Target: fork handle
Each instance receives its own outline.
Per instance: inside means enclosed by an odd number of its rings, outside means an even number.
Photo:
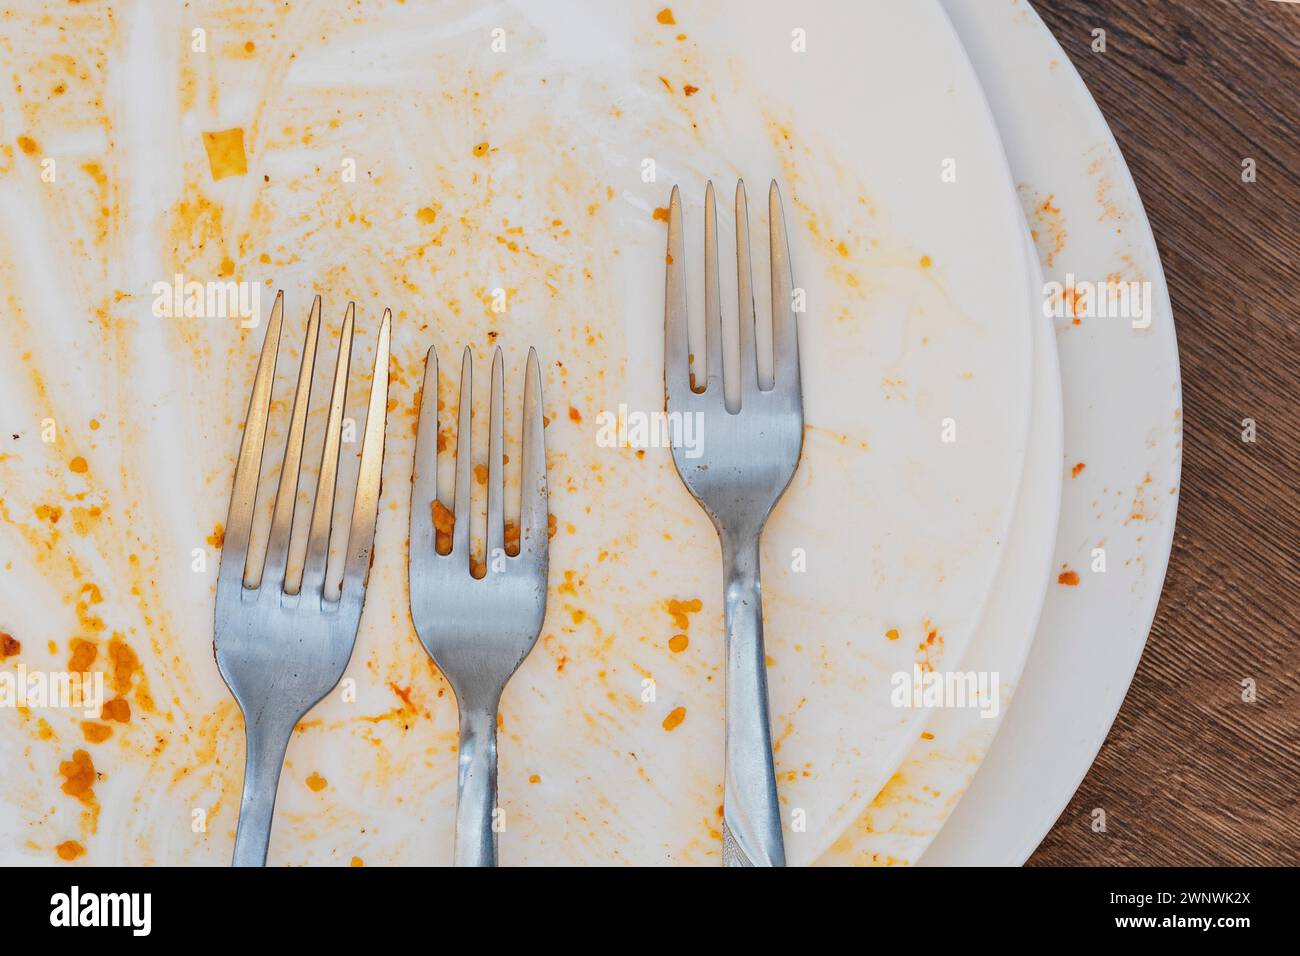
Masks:
[[[457,812],[454,851],[455,866],[496,867],[497,836],[493,826],[497,800],[497,752],[496,748],[497,704],[495,700],[490,707],[461,706],[460,721]]]
[[[734,538],[722,535],[726,631],[725,756],[723,859],[725,866],[785,866],[784,848],[773,761],[768,702],[759,565],[759,533]]]
[[[232,867],[265,867],[279,778],[294,723],[285,728],[256,719],[250,721],[246,714],[246,764]]]

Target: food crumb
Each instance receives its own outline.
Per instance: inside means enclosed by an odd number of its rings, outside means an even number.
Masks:
[[[244,143],[244,132],[241,127],[227,130],[202,133],[202,138],[209,162],[210,171],[214,182],[232,176],[247,174],[247,160]]]
[[[671,732],[683,723],[686,715],[686,709],[680,706],[673,709],[663,720],[662,725],[665,731]]]
[[[670,212],[668,208],[658,207],[653,211],[653,219],[659,221],[668,222]]]

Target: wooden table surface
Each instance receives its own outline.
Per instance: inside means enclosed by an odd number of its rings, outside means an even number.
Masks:
[[[1172,560],[1150,640],[1122,709],[1095,763],[1069,806],[1029,862],[1040,865],[1298,865],[1300,857],[1300,3],[1271,0],[1032,0],[1069,54],[1109,121],[1135,177],[1159,246],[1173,303],[1183,380],[1184,464]],[[1092,809],[1106,810],[1106,833],[1092,832]],[[1106,52],[1092,52],[1094,28],[1106,30]],[[1256,182],[1242,182],[1242,162],[1256,160]],[[1246,417],[1256,421],[1257,441],[1241,440]],[[1243,701],[1243,681],[1255,684],[1257,700]]]

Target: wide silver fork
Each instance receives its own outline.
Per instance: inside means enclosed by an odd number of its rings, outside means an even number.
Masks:
[[[802,453],[803,421],[797,330],[792,304],[792,276],[780,195],[775,181],[768,192],[774,381],[771,389],[762,388],[759,382],[746,198],[743,182],[737,185],[735,205],[740,357],[740,408],[728,410],[724,394],[715,204],[712,182],[707,185],[705,208],[705,383],[697,388],[690,372],[683,223],[678,188],[673,189],[670,205],[665,307],[665,391],[667,412],[699,416],[701,440],[697,458],[675,444],[672,456],[683,482],[712,520],[719,535],[723,559],[726,635],[724,829],[723,864],[730,866],[783,866],[785,861],[769,724],[759,565],[760,535],[772,510],[788,486]]]
[[[518,554],[507,553],[503,507],[503,359],[498,347],[492,364],[488,456],[485,573],[481,579],[473,576],[470,548],[472,361],[468,347],[462,358],[454,488],[454,510],[449,516],[437,501],[438,431],[438,367],[435,349],[430,348],[426,360],[414,463],[408,567],[412,618],[422,643],[453,688],[458,703],[460,735],[454,862],[459,866],[495,866],[498,831],[505,826],[497,806],[496,730],[499,702],[506,683],[531,650],[541,630],[546,607],[548,563],[548,510],[540,371],[536,352],[530,349],[524,386],[519,537]],[[445,523],[454,517],[449,553],[438,553],[436,523]]]
[[[263,567],[259,575],[248,555],[283,316],[283,293],[278,293],[270,315],[246,417],[228,513],[218,579],[215,621],[215,655],[221,674],[244,713],[247,745],[245,774],[233,860],[235,866],[265,865],[280,772],[290,737],[297,722],[339,682],[353,650],[368,579],[379,495],[386,415],[391,315],[386,309],[380,326],[354,503],[342,571],[329,556],[342,422],[354,324],[354,305],[348,305],[342,329],[304,564],[300,573],[286,574],[320,322],[320,296],[316,297],[310,313]]]

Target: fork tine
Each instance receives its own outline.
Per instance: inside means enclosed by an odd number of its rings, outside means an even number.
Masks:
[[[522,438],[520,534],[520,557],[529,557],[545,566],[547,560],[549,529],[543,409],[540,368],[536,350],[530,348],[524,390],[524,416]]]
[[[355,317],[354,304],[350,302],[347,307],[341,331],[325,435],[322,447],[321,460],[308,538],[308,542],[300,591],[304,586],[313,594],[321,592],[326,574],[331,530],[335,499],[343,413],[345,404]]]
[[[278,291],[268,322],[245,420],[227,518],[218,578],[230,581],[238,576],[246,587],[255,587],[257,582],[248,580],[246,566],[275,370],[282,324],[283,291]]]
[[[348,541],[348,551],[340,591],[362,597],[369,576],[382,480],[382,467],[388,396],[391,311],[385,308],[379,331],[356,492]]]
[[[797,395],[801,394],[797,328],[792,299],[793,283],[788,242],[781,199],[777,183],[773,179],[769,192],[770,257],[773,324],[773,354],[774,386]]]
[[[409,552],[411,561],[426,560],[435,551],[436,531],[433,522],[432,508],[437,495],[437,478],[438,390],[439,378],[436,348],[431,346],[426,355],[413,468]]]
[[[688,347],[686,286],[682,212],[678,187],[674,186],[671,194],[666,262],[665,337],[664,367],[666,403],[670,405],[683,401],[690,388],[690,368]]]
[[[262,580],[294,594],[301,581],[285,581],[285,572],[297,499],[304,437],[318,342],[321,299],[318,294],[314,299],[309,315],[288,433],[273,511]]]
[[[472,454],[472,356],[468,345],[463,352],[456,443],[456,465],[454,489],[454,525],[452,533],[452,554],[459,554],[462,560],[469,566],[470,518]]]
[[[498,345],[494,354],[491,379],[490,416],[488,467],[486,550],[486,562],[489,569],[497,558],[504,555],[503,474],[503,422],[504,412],[503,361],[502,350]]]
[[[746,193],[743,181],[738,179],[735,202],[740,363],[742,406],[743,396],[758,390],[757,352],[753,290]]]
[[[723,381],[721,311],[718,268],[716,206],[713,184],[709,181],[706,188],[705,211],[705,298],[704,302],[706,349],[706,389],[721,389]]]

